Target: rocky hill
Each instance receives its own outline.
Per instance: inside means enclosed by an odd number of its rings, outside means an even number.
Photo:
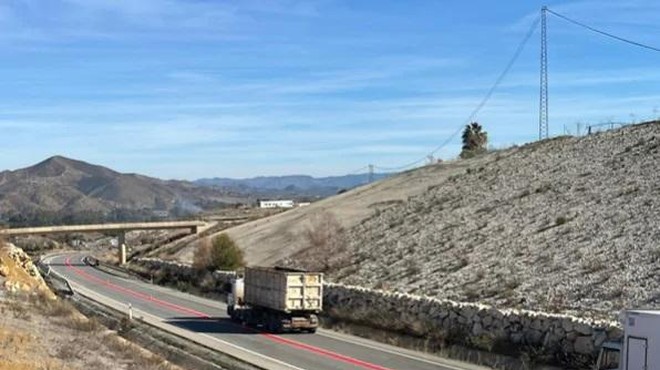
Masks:
[[[462,301],[477,301],[503,307],[516,307],[582,314],[613,315],[623,307],[660,307],[660,253],[658,221],[660,217],[660,122],[644,124],[584,137],[561,137],[489,154],[481,158],[464,161],[468,166],[463,173],[444,178],[422,194],[377,214],[349,231],[350,264],[332,272],[331,278],[341,282],[415,293]]]
[[[33,166],[15,171],[0,172],[0,218],[15,224],[98,221],[103,220],[120,220],[144,218],[167,215],[176,216],[193,213],[208,207],[246,200],[244,196],[233,194],[218,188],[213,189],[202,187],[183,181],[166,181],[135,174],[122,174],[107,168],[59,156],[55,156]]]
[[[228,231],[245,251],[249,263],[271,265],[294,258],[296,264],[304,266],[309,255],[342,262],[330,267],[328,278],[333,281],[457,300],[488,303],[500,307],[514,307],[612,318],[620,308],[660,307],[660,254],[658,221],[660,217],[660,122],[633,126],[583,137],[561,137],[490,153],[476,158],[443,163],[410,171],[295,210],[239,226]],[[333,213],[346,231],[346,247],[338,260],[336,250],[316,249],[304,236],[314,215]],[[193,258],[190,248],[178,257],[184,261]]]

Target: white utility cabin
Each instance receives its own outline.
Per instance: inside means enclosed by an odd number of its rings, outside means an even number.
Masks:
[[[624,335],[619,367],[622,370],[660,370],[660,311],[650,310],[626,310],[621,313],[621,318],[624,331]]]

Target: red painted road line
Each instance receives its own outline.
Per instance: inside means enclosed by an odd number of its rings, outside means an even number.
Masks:
[[[90,274],[74,266],[70,262],[70,257],[67,257],[65,261],[67,268],[72,269],[75,273],[88,280],[100,283],[114,290],[126,293],[140,299],[168,308],[177,312],[189,313],[200,318],[209,319],[210,316],[196,310],[170,303],[136,291],[114,284]],[[391,369],[347,356],[343,355],[279,336],[255,330],[262,336],[274,342],[305,350],[325,357],[366,369],[373,370],[391,370]]]
[[[294,347],[309,351],[326,357],[370,370],[391,370],[391,369],[343,355],[316,347],[271,334],[265,333],[261,333],[261,335],[266,337],[271,340]]]
[[[211,317],[199,311],[198,311],[164,301],[142,293],[114,284],[90,274],[74,266],[70,262],[70,257],[66,257],[65,264],[77,274],[88,280],[100,283],[114,290],[119,291],[143,300],[154,303],[154,304],[166,307],[180,313],[192,314],[197,317],[204,318],[209,318]]]

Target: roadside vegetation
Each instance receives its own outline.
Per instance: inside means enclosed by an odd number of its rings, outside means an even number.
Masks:
[[[5,243],[0,240],[0,370],[66,369],[125,370],[141,369],[154,370],[174,370],[179,369],[161,358],[121,338],[116,332],[108,330],[96,321],[81,314],[66,300],[55,297],[35,271],[29,257],[21,250]]]
[[[198,246],[194,256],[194,261],[193,265],[198,269],[211,271],[220,270],[234,270],[245,266],[244,256],[242,251],[227,234],[223,233],[215,237],[204,239]]]
[[[152,354],[126,341],[114,332],[107,330],[99,323],[82,315],[69,303],[61,299],[55,299],[49,294],[27,292],[3,294],[0,303],[0,370],[63,369],[93,369],[97,370],[132,369],[162,370],[177,369],[158,356]]]

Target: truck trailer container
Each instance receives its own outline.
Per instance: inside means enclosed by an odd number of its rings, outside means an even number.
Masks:
[[[620,312],[620,320],[624,330],[624,335],[621,342],[615,343],[605,343],[601,349],[598,361],[597,368],[603,370],[607,369],[630,370],[660,370],[660,311],[652,310],[628,310]]]
[[[232,319],[273,332],[291,331],[296,330],[310,332],[315,332],[318,326],[318,313],[322,311],[323,285],[323,274],[292,269],[257,267],[246,267],[243,277],[236,278],[232,284],[232,291],[228,298],[227,313]]]

